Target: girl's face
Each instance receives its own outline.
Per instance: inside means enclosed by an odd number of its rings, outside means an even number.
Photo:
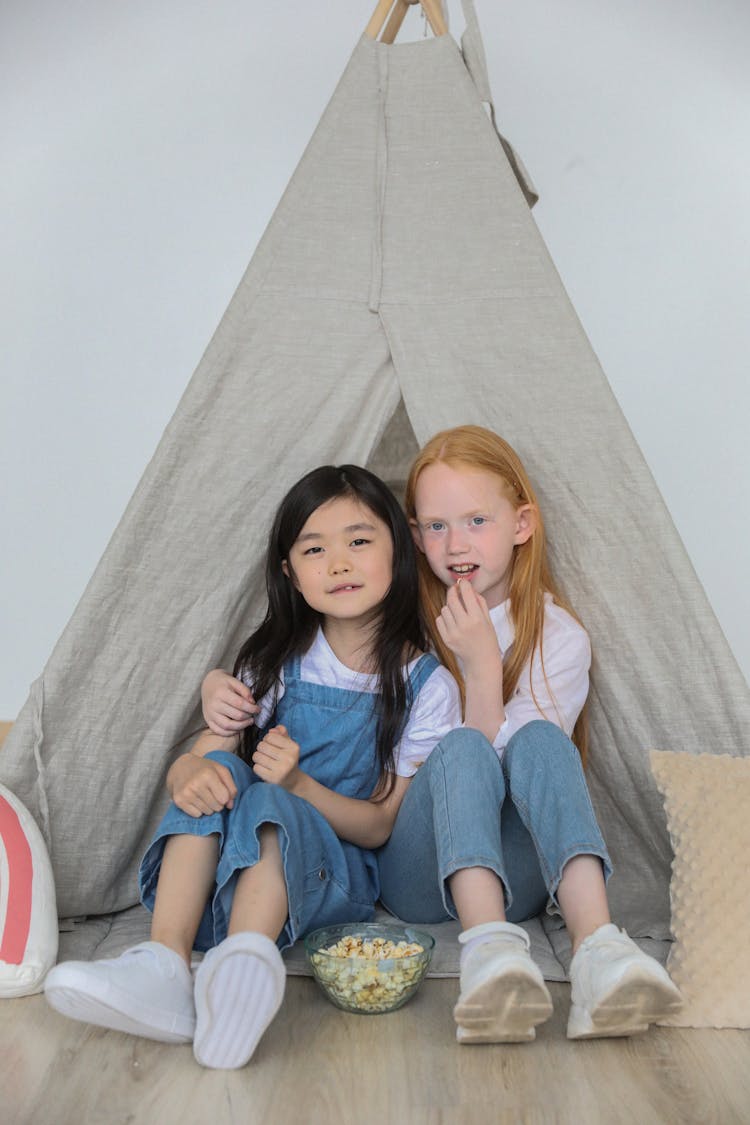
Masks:
[[[527,541],[533,533],[535,524],[533,509],[527,504],[515,509],[503,492],[500,479],[492,473],[467,467],[454,468],[440,460],[426,467],[418,477],[415,493],[416,520],[411,521],[416,545],[425,555],[432,571],[447,588],[461,580],[470,582],[476,591],[484,596],[490,609],[501,604],[507,599],[514,547]]]
[[[393,547],[390,529],[367,507],[351,497],[338,497],[322,505],[309,517],[283,563],[284,572],[292,581],[310,607],[327,617],[364,624],[373,620],[391,585],[392,577]]]

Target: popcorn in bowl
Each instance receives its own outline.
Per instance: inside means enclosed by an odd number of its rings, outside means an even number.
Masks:
[[[351,923],[321,928],[311,933],[304,940],[307,958],[319,987],[335,1005],[347,1011],[372,1014],[395,1010],[414,995],[428,968],[434,945],[434,937],[408,925]]]

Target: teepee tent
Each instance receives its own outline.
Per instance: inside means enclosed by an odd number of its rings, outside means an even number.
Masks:
[[[136,902],[136,867],[165,803],[163,781],[173,744],[197,723],[197,686],[207,669],[228,662],[262,610],[262,533],[289,484],[317,463],[352,461],[387,467],[394,480],[416,444],[441,427],[475,421],[498,430],[518,449],[538,487],[548,523],[556,572],[591,633],[594,654],[590,784],[616,869],[611,885],[612,913],[634,936],[669,936],[669,841],[646,753],[651,747],[743,753],[750,717],[749,694],[641,455],[574,312],[528,209],[534,195],[519,163],[494,127],[482,47],[471,0],[464,0],[467,29],[460,48],[448,34],[395,46],[373,37],[392,5],[382,2],[354,53],[278,208],[69,624],[63,633],[0,754],[0,779],[31,810],[49,845],[62,917],[122,911]],[[425,4],[439,33],[439,10]]]

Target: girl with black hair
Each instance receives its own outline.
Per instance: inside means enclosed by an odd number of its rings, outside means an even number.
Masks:
[[[195,1058],[207,1067],[234,1068],[245,1065],[282,1001],[286,974],[280,951],[316,927],[342,921],[370,920],[379,891],[375,849],[387,840],[410,779],[441,737],[461,722],[457,683],[426,649],[418,608],[417,572],[410,527],[389,488],[365,469],[347,465],[320,467],[299,480],[283,500],[270,535],[266,571],[268,607],[265,619],[241,648],[234,669],[254,723],[240,734],[202,733],[189,752],[176,760],[166,776],[172,802],[142,863],[140,877],[142,901],[153,911],[151,938],[114,959],[59,964],[46,976],[45,993],[52,1006],[69,1017],[168,1042],[193,1042]],[[190,966],[192,949],[207,950],[192,981]]]

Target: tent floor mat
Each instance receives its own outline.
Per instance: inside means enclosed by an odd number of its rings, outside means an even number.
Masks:
[[[149,939],[150,915],[140,904],[119,912],[92,917],[61,921],[58,960],[91,960],[116,956],[133,945]],[[558,919],[540,915],[522,924],[531,938],[531,953],[547,981],[566,981],[570,955],[569,940]],[[457,938],[460,928],[457,920],[421,926],[435,937],[436,944],[428,976],[436,978],[455,977],[459,976],[459,949]],[[288,974],[298,976],[310,975],[302,941],[283,952]],[[671,942],[638,938],[638,944],[664,965]],[[394,921],[394,917],[381,907],[377,908],[375,921]]]

